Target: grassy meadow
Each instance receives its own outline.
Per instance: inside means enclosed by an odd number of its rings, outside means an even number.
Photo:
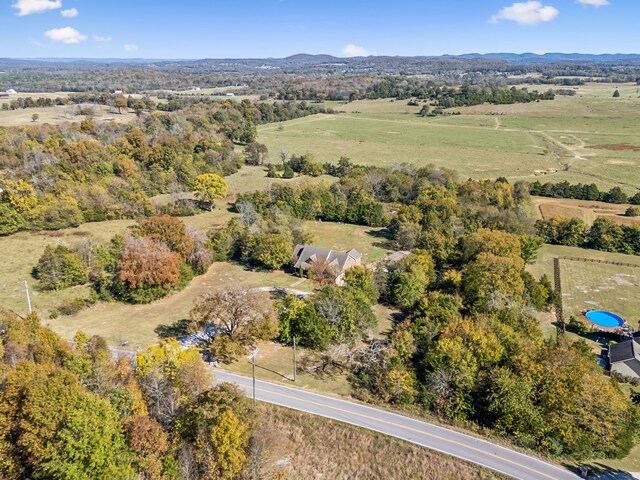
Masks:
[[[265,456],[258,478],[279,478],[278,473],[293,479],[331,479],[335,480],[362,479],[410,480],[427,478],[469,480],[486,480],[507,478],[499,474],[451,457],[387,436],[338,422],[275,406],[259,404],[261,423],[258,435],[265,446]]]
[[[77,106],[73,105],[31,108],[5,111],[0,109],[0,127],[12,127],[24,125],[39,124],[59,124],[67,122],[79,122],[88,117],[81,115],[75,113]],[[135,114],[123,110],[122,114],[110,112],[109,107],[103,106],[93,106],[95,113],[92,118],[96,121],[100,121],[122,123],[127,123],[135,118]],[[36,113],[39,117],[34,123],[32,117]]]
[[[147,305],[130,305],[118,303],[99,303],[73,316],[61,316],[55,319],[49,319],[49,314],[67,300],[89,295],[89,286],[81,286],[55,291],[40,291],[30,273],[48,244],[62,243],[71,246],[89,241],[95,244],[108,242],[111,237],[117,234],[125,234],[135,223],[133,219],[85,224],[77,228],[57,231],[23,232],[6,237],[0,237],[0,251],[13,253],[3,259],[3,274],[0,278],[0,304],[21,314],[26,313],[27,306],[23,283],[26,279],[31,287],[32,304],[47,324],[66,338],[71,338],[79,328],[90,334],[103,335],[111,345],[119,345],[126,341],[132,349],[156,342],[157,338],[155,330],[158,325],[168,326],[187,318],[194,300],[206,290],[220,286],[238,284],[259,287],[290,287],[300,290],[312,289],[313,285],[283,271],[267,272],[249,270],[239,264],[215,263],[204,275],[197,277],[183,290],[163,299]],[[340,250],[355,248],[364,253],[365,261],[376,261],[383,257],[388,251],[381,229],[334,223],[309,221],[303,223],[307,230],[314,234],[317,245]],[[220,201],[216,210],[182,218],[188,226],[202,232],[224,224],[235,215],[226,209],[226,201]]]
[[[570,181],[596,184],[606,189],[619,185],[630,193],[636,191],[640,185],[640,152],[627,146],[640,146],[640,118],[637,114],[640,103],[638,86],[618,86],[621,98],[612,98],[616,87],[612,85],[587,85],[576,88],[576,97],[557,96],[555,100],[511,105],[483,105],[450,109],[462,115],[423,118],[416,115],[422,106],[408,106],[407,101],[381,100],[348,103],[326,102],[342,114],[318,115],[259,127],[259,140],[267,145],[272,153],[282,150],[299,153],[311,152],[321,161],[335,162],[342,155],[349,156],[354,162],[387,166],[404,162],[422,165],[431,163],[457,170],[461,177],[488,178],[504,176],[512,180]],[[549,86],[528,86],[540,90]]]

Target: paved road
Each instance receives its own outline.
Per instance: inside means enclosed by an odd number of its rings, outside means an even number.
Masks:
[[[532,457],[471,436],[407,417],[378,409],[310,392],[258,380],[256,384],[256,396],[258,400],[325,417],[390,435],[470,462],[521,480],[575,480],[579,477],[564,469]],[[216,369],[215,374],[219,380],[238,384],[248,395],[252,395],[252,379]]]

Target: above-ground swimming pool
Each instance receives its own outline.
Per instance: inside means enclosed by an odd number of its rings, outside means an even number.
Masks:
[[[621,317],[612,313],[604,311],[595,311],[589,311],[584,315],[594,324],[602,327],[609,328],[618,328],[623,326],[625,322]]]

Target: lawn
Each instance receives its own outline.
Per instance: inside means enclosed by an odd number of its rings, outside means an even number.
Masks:
[[[278,287],[294,287],[299,290],[308,290],[310,283],[296,284],[300,279],[282,271],[268,272],[250,271],[238,264],[216,263],[203,275],[195,278],[185,289],[153,303],[145,305],[131,305],[120,303],[100,303],[73,316],[62,316],[53,320],[47,320],[46,323],[65,338],[72,338],[76,330],[82,330],[91,335],[95,334],[103,336],[111,346],[117,346],[128,341],[128,348],[135,350],[154,343],[159,339],[155,329],[159,326],[169,327],[187,318],[195,300],[204,293],[212,289],[233,285],[245,285],[255,287],[273,286]]]
[[[623,266],[600,263],[561,260],[561,277],[563,292],[563,304],[565,316],[578,315],[584,310],[597,309],[609,310],[620,315],[635,327],[640,315],[640,257],[571,247],[544,245],[536,263],[527,267],[531,274],[538,277],[545,273],[553,283],[553,259],[557,257],[575,257],[633,264],[637,263],[638,267]]]
[[[324,182],[329,183],[335,183],[337,179],[328,175],[317,177],[301,176],[290,179],[276,178],[269,178],[266,174],[266,168],[261,166],[245,166],[236,173],[225,178],[230,195],[267,190],[274,184],[293,185],[298,185],[315,184]],[[274,157],[278,153],[272,151],[270,156]]]
[[[570,315],[578,316],[585,310],[604,310],[613,312],[621,316],[630,323],[633,327],[637,327],[637,323],[640,318],[640,267],[634,267],[567,260],[562,259],[560,265],[564,312],[566,317]]]
[[[404,162],[420,165],[431,163],[458,170],[461,177],[490,178],[505,176],[511,180],[569,181],[598,184],[603,190],[618,185],[630,193],[637,191],[640,183],[640,152],[615,146],[621,144],[640,146],[640,118],[637,114],[640,103],[638,86],[620,86],[621,98],[612,98],[615,85],[586,85],[577,88],[575,97],[557,96],[555,100],[511,105],[484,105],[450,109],[462,115],[421,118],[417,114],[422,104],[410,106],[405,101],[376,100],[347,103],[327,102],[329,106],[342,113],[335,115],[317,115],[278,124],[259,126],[259,139],[274,153],[282,149],[298,153],[312,152],[321,161],[335,162],[342,155],[349,156],[354,162],[387,166]],[[546,86],[527,86],[538,90],[551,88]]]

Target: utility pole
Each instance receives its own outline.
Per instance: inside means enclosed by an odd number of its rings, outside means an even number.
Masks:
[[[256,386],[255,365],[255,355],[256,354],[252,355],[252,376],[253,396],[253,404],[255,407],[256,403]]]
[[[256,404],[256,384],[255,363],[255,358],[259,352],[259,348],[256,348],[249,358],[251,359],[252,363],[252,385],[253,401],[254,407]]]
[[[30,315],[32,314],[32,307],[29,290],[28,284],[26,280],[24,282],[24,287],[25,289],[28,306],[28,310]]]
[[[296,338],[297,337],[293,336],[293,380],[295,383],[296,379],[297,368],[296,349]]]

